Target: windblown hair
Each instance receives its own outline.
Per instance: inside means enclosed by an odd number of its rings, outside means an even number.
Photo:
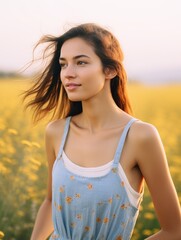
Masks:
[[[93,47],[93,49],[102,62],[103,70],[107,68],[116,70],[117,75],[110,81],[110,85],[112,96],[117,106],[124,111],[128,113],[132,113],[131,106],[128,98],[126,86],[127,78],[125,70],[123,66],[123,53],[117,39],[107,30],[95,24],[88,23],[86,24],[82,24],[72,28],[59,37],[56,37],[47,35],[41,38],[35,48],[42,43],[48,43],[48,47],[45,48],[44,52],[44,56],[51,57],[43,72],[37,77],[36,81],[29,90],[25,91],[23,99],[31,97],[25,107],[26,108],[32,107],[34,110],[34,121],[36,122],[45,117],[48,113],[53,112],[52,119],[64,118],[64,117],[76,115],[82,112],[82,102],[74,102],[69,100],[66,92],[61,82],[60,75],[61,68],[59,62],[61,48],[64,42],[75,37],[80,37]]]

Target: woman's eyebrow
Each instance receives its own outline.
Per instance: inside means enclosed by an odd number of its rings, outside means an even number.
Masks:
[[[78,55],[73,57],[74,61],[75,60],[83,57],[90,58],[89,56],[82,54],[83,55]],[[66,58],[62,57],[60,57],[59,60],[66,60]]]

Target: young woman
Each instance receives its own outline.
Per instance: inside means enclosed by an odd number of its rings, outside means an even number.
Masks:
[[[50,42],[47,48],[50,57],[50,49],[53,47],[51,60],[35,85],[26,93],[25,97],[34,95],[34,100],[29,102],[29,106],[35,107],[35,118],[39,119],[45,116],[48,112],[53,111],[55,120],[48,124],[46,131],[46,145],[49,173],[47,195],[39,210],[31,238],[31,240],[44,240],[51,234],[50,239],[65,240],[130,240],[139,212],[139,206],[143,196],[143,182],[146,181],[151,194],[161,228],[159,232],[147,239],[154,240],[181,240],[181,216],[178,198],[170,175],[164,150],[158,133],[155,127],[132,117],[130,105],[126,91],[126,74],[122,64],[123,56],[120,46],[116,38],[107,30],[94,24],[83,24],[71,29],[59,37],[46,36],[39,42],[44,43]]]

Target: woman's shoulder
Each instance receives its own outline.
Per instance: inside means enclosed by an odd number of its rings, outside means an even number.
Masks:
[[[130,134],[134,140],[136,140],[138,142],[145,142],[155,140],[153,139],[158,138],[159,134],[157,128],[152,124],[147,122],[141,121],[143,120],[136,119],[136,120],[133,125],[131,129]]]
[[[46,125],[45,132],[46,135],[52,136],[63,133],[66,120],[66,118],[62,118],[64,119],[60,119],[54,120],[50,122]]]
[[[130,132],[130,139],[133,147],[134,147],[136,159],[137,159],[137,163],[142,167],[147,165],[147,163],[151,161],[152,163],[157,164],[156,161],[158,153],[162,152],[163,152],[163,145],[160,136],[156,127],[152,124],[138,120],[134,123]],[[154,161],[153,162],[153,158],[156,160]]]

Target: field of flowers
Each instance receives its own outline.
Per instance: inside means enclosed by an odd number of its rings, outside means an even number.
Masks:
[[[23,106],[19,95],[28,85],[28,80],[24,79],[7,79],[5,80],[0,80],[0,238],[4,236],[3,240],[29,240],[36,214],[39,207],[46,193],[47,169],[44,148],[44,129],[47,121],[39,123],[36,127],[31,124],[31,112],[23,112]],[[135,116],[156,126],[161,136],[166,152],[171,173],[181,202],[181,126],[180,122],[181,116],[181,100],[180,96],[181,90],[181,85],[175,85],[155,87],[149,87],[138,84],[129,84],[129,90],[130,96]],[[142,240],[159,229],[159,225],[156,219],[154,211],[147,188],[146,187],[145,194],[140,213],[132,239],[135,240]]]

